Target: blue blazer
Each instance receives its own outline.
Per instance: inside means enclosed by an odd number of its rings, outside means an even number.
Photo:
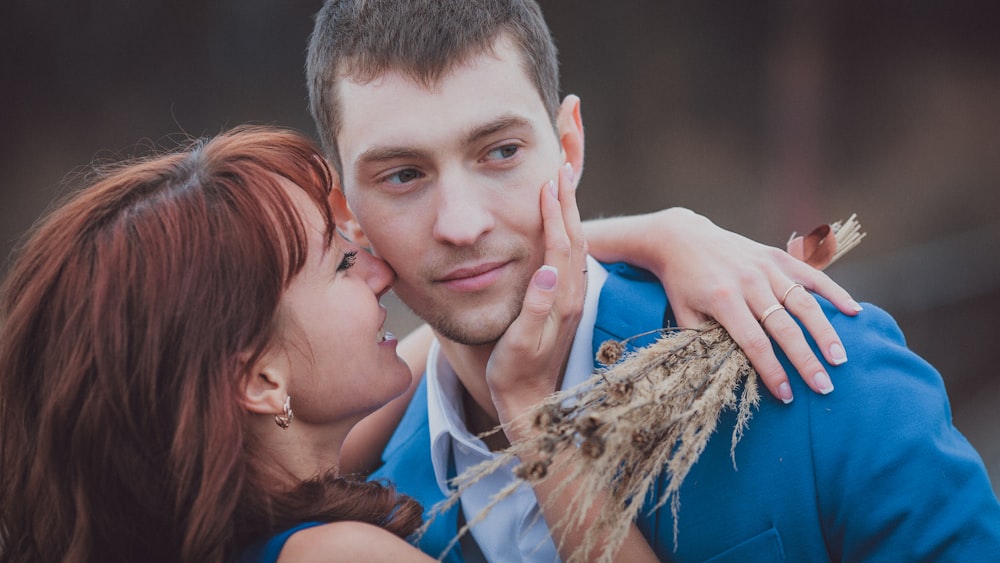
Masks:
[[[796,400],[787,406],[763,391],[761,404],[736,450],[736,468],[730,456],[730,438],[736,414],[725,412],[712,439],[681,487],[677,544],[672,537],[674,524],[669,508],[642,512],[637,524],[662,561],[982,561],[1000,558],[1000,507],[980,457],[954,426],[942,379],[936,370],[907,348],[901,332],[888,314],[869,304],[857,317],[842,316],[831,304],[819,300],[848,350],[849,362],[828,369],[837,390],[825,397],[809,390],[782,353],[778,355],[790,377]],[[615,263],[603,289],[594,334],[594,350],[606,339],[620,339],[664,326],[671,316],[661,285],[651,274]],[[383,454],[384,465],[372,476],[392,481],[399,490],[416,498],[428,509],[443,499],[431,465],[425,386],[423,382]],[[419,543],[421,549],[436,558],[457,533],[458,508],[437,517]],[[653,507],[660,499],[665,484],[662,479],[645,504]],[[445,561],[462,561],[459,548],[448,551]]]

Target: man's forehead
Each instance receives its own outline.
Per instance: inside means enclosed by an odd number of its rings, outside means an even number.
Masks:
[[[520,52],[507,45],[498,45],[493,51],[472,58],[428,86],[401,72],[389,70],[370,80],[344,79],[337,84],[342,126],[337,138],[346,165],[373,144],[384,145],[395,150],[407,147],[419,138],[432,142],[472,141],[490,132],[518,126],[530,127],[549,121],[541,95],[520,64]]]

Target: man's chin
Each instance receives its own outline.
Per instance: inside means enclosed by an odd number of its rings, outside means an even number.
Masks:
[[[503,334],[505,330],[484,330],[483,327],[470,327],[456,326],[450,323],[431,323],[432,328],[442,337],[462,345],[471,346],[482,346],[495,344]]]
[[[461,318],[448,317],[444,316],[426,319],[433,329],[441,336],[456,343],[469,346],[481,346],[495,344],[503,335],[517,316],[517,311],[507,311],[506,314],[488,313],[472,315],[466,315]]]

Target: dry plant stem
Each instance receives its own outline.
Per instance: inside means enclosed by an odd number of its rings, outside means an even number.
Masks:
[[[830,262],[831,264],[840,258],[850,250],[857,246],[866,235],[866,233],[860,232],[860,224],[856,219],[856,214],[852,214],[847,220],[842,222],[838,221],[830,225],[832,230],[835,234],[837,242],[837,250]]]
[[[680,487],[715,431],[721,412],[736,409],[736,423],[732,431],[730,453],[735,467],[735,448],[760,400],[757,376],[746,356],[721,326],[713,321],[693,329],[663,329],[657,342],[625,355],[626,343],[649,334],[635,336],[622,342],[607,341],[598,353],[598,360],[609,366],[576,388],[554,394],[503,429],[519,438],[495,459],[473,467],[453,480],[454,493],[435,510],[443,511],[455,505],[467,488],[503,466],[513,466],[517,479],[494,496],[490,505],[463,527],[448,549],[492,508],[522,486],[533,486],[546,515],[559,514],[559,518],[546,517],[562,554],[564,547],[570,551],[567,561],[597,561],[612,561],[630,533],[636,533],[633,523],[644,503],[632,499],[643,499],[663,474],[667,485],[655,511],[669,502],[674,524],[674,542],[676,548]],[[839,245],[833,261],[858,244],[863,236],[853,215],[847,221],[830,225]],[[558,510],[543,499],[552,499]]]

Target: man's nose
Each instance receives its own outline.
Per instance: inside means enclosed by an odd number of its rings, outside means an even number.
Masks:
[[[436,213],[433,235],[437,241],[459,246],[473,245],[482,235],[490,231],[494,226],[494,219],[490,206],[491,199],[487,187],[479,186],[471,174],[455,171],[440,175],[435,203]]]

